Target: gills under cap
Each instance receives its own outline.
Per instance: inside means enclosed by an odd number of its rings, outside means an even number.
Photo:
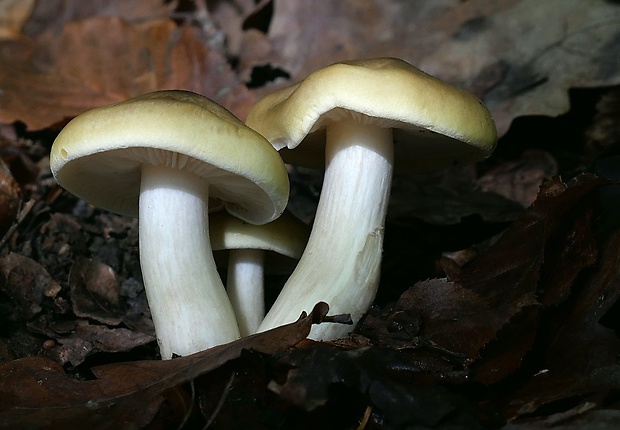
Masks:
[[[456,164],[467,164],[486,157],[494,149],[497,139],[495,125],[486,107],[473,95],[423,72],[406,62],[396,58],[378,58],[337,63],[314,72],[301,82],[268,95],[258,101],[249,113],[246,124],[266,137],[280,152],[285,162],[306,167],[324,167],[325,126],[331,122],[351,118],[365,124],[371,124],[393,129],[395,148],[395,172],[431,170]]]
[[[205,97],[187,91],[167,90],[151,93],[122,102],[93,109],[73,119],[59,134],[52,148],[50,159],[50,167],[59,184],[94,205],[119,214],[137,216],[142,165],[159,165],[187,171],[204,178],[210,186],[210,196],[223,201],[229,212],[251,223],[260,224],[272,221],[282,213],[288,200],[289,184],[286,170],[278,154],[261,135],[246,126],[230,112]]]
[[[218,254],[230,250],[252,249],[266,251],[265,260],[266,273],[273,273],[277,274],[290,272],[294,267],[295,262],[300,259],[308,239],[310,228],[302,221],[288,211],[284,211],[280,217],[272,222],[260,226],[249,224],[224,212],[220,211],[210,215],[209,219],[210,227],[210,237],[212,248],[216,253],[216,261],[220,260],[220,266],[227,266]]]

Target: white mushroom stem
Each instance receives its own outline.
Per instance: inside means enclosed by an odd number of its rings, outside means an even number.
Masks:
[[[264,249],[231,249],[229,255],[227,277],[227,289],[230,300],[237,319],[241,336],[246,336],[255,333],[265,314],[264,289]]]
[[[326,127],[326,172],[314,222],[308,243],[297,266],[272,307],[259,327],[259,331],[264,331],[298,319],[302,311],[310,312],[315,304],[320,301],[328,302],[331,314],[350,314],[355,324],[366,311],[375,297],[379,280],[385,218],[391,184],[393,160],[393,137],[391,129],[361,124],[354,120],[331,123]],[[351,326],[327,323],[313,326],[310,337],[319,340],[335,339],[343,336],[352,330]]]
[[[215,265],[208,233],[208,187],[202,179],[190,173],[162,166],[144,166],[142,170],[139,215],[140,260],[146,293],[156,332],[162,358],[169,359],[175,354],[183,356],[238,339],[239,332],[233,310]]]

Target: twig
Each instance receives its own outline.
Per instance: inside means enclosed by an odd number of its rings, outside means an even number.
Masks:
[[[206,424],[202,429],[205,430],[210,427],[219,412],[223,406],[226,399],[230,391],[233,382],[235,377],[235,371],[233,371],[229,380],[216,407],[214,411],[211,415]]]

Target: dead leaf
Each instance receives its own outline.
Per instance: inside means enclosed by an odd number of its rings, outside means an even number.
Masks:
[[[10,253],[0,260],[0,289],[11,298],[15,306],[13,310],[13,320],[28,321],[42,311],[46,303],[51,304],[61,289],[60,285],[54,280],[42,266],[33,260],[15,253]]]
[[[83,363],[88,356],[101,352],[125,352],[157,340],[153,334],[148,334],[120,327],[114,328],[109,328],[105,326],[92,324],[85,320],[75,322],[73,329],[68,335],[54,335],[50,329],[46,330],[48,336],[56,340],[51,344],[45,346],[45,355],[62,365],[68,364],[74,368]]]
[[[431,428],[442,422],[445,426],[447,422],[473,423],[477,408],[463,397],[449,391],[424,374],[417,364],[417,357],[407,353],[388,348],[370,347],[351,350],[345,350],[326,343],[321,343],[291,351],[280,360],[293,368],[289,371],[286,381],[282,384],[272,383],[268,386],[285,400],[309,411],[323,409],[326,414],[331,402],[336,403],[332,408],[349,408],[357,406],[355,394],[359,395],[373,407],[378,408],[386,422],[399,428],[416,425]],[[347,396],[346,401],[335,399],[334,392],[338,392],[340,397]],[[347,423],[342,420],[337,428],[345,428]]]
[[[212,21],[211,25],[218,28],[225,36],[226,50],[231,57],[237,58],[240,54],[246,19],[254,15],[256,11],[262,8],[265,1],[244,0],[233,2],[215,2],[209,5],[209,11]],[[267,3],[272,3],[268,0]]]
[[[30,145],[17,143],[14,139],[9,139],[0,135],[0,158],[3,160],[14,179],[13,181],[18,183],[23,200],[28,199],[39,180],[40,168],[35,162],[41,154],[37,152],[44,148],[40,146]],[[45,155],[47,155],[47,149],[45,149]]]
[[[20,187],[15,179],[6,163],[0,158],[0,238],[4,236],[15,221],[16,221],[22,199],[22,195]]]
[[[71,270],[69,276],[69,283],[74,312],[78,317],[91,318],[102,323],[110,325],[116,325],[120,324],[125,313],[125,308],[120,296],[120,284],[112,268],[108,265],[83,258],[77,258]]]
[[[589,226],[594,190],[606,182],[584,174],[568,186],[556,179],[545,184],[536,201],[493,245],[459,273],[451,277],[453,281],[478,294],[503,320],[506,326],[496,326],[498,340],[488,337],[484,352],[486,358],[477,370],[477,378],[488,383],[516,370],[535,340],[535,330],[543,308],[559,305],[566,297],[567,292],[584,269],[591,267],[597,262],[598,255],[593,233]],[[556,271],[558,263],[562,263],[563,271]]]
[[[243,119],[256,98],[284,84],[301,80],[314,70],[337,61],[372,56],[390,56],[399,57],[442,79],[467,89],[480,96],[492,111],[501,135],[507,130],[513,118],[525,115],[558,115],[568,110],[568,88],[617,85],[620,81],[615,43],[620,6],[604,0],[587,0],[576,3],[554,0],[541,5],[534,0],[503,0],[490,4],[482,0],[446,4],[427,1],[412,4],[389,0],[360,3],[352,1],[324,1],[320,4],[274,1],[254,6],[242,3],[235,12],[222,6],[215,7],[215,16],[231,37],[232,56],[238,60],[238,74],[234,73],[221,51],[209,49],[209,34],[182,24],[181,37],[174,29],[159,29],[159,37],[144,29],[175,24],[162,18],[171,11],[171,4],[113,1],[110,5],[86,7],[67,0],[63,14],[57,6],[44,6],[49,2],[38,2],[31,18],[23,24],[24,30],[31,38],[27,41],[4,43],[0,60],[0,86],[6,93],[1,97],[0,122],[24,121],[30,128],[38,129],[74,116],[89,108],[121,100],[152,90],[175,87],[194,91],[215,99]],[[88,27],[87,21],[109,21],[120,20],[131,30],[115,24]],[[260,87],[273,80],[279,81],[250,93],[241,81]],[[239,43],[239,25],[246,30]],[[261,82],[255,82],[254,74],[262,74]],[[256,26],[249,18],[261,16]]]
[[[425,1],[407,2],[392,0],[357,2],[353,0],[321,1],[320,6],[313,2],[291,2],[274,0],[274,14],[267,34],[247,33],[248,49],[242,49],[239,68],[242,76],[249,76],[254,68],[266,65],[290,75],[290,80],[281,79],[256,91],[261,95],[286,84],[299,81],[316,69],[338,61],[369,57],[386,56],[399,57],[444,80],[469,90],[480,96],[493,113],[500,136],[506,132],[513,118],[526,115],[559,115],[569,109],[568,88],[613,85],[620,83],[619,62],[617,42],[620,17],[620,5],[604,0],[589,0],[574,2],[559,0],[548,1],[543,4],[535,0],[520,0],[448,2]]]
[[[78,0],[57,0],[52,2],[44,1],[37,1],[31,16],[24,24],[24,34],[34,40],[43,33],[49,32],[59,34],[66,24],[96,17],[117,17],[125,21],[135,23],[168,18],[178,1],[144,0],[97,0],[86,2]]]
[[[19,39],[21,35],[22,28],[25,22],[30,16],[34,8],[35,0],[5,0],[0,3],[0,41],[4,40]]]
[[[543,182],[559,174],[557,162],[549,153],[539,150],[527,150],[519,158],[495,165],[476,181],[482,191],[496,193],[506,198],[517,202],[524,207],[530,206],[536,199],[539,189]]]
[[[91,108],[124,100],[150,91],[175,88],[189,90],[207,96],[243,118],[255,99],[238,80],[221,53],[207,47],[198,29],[186,25],[179,28],[172,20],[154,20],[134,24],[115,17],[102,17],[67,23],[60,34],[48,32],[31,41],[4,47],[0,52],[0,88],[4,89],[0,96],[0,122],[24,121],[31,129],[41,129],[73,117]]]
[[[566,232],[565,228],[572,226],[574,219],[571,215],[579,219],[584,216],[582,199],[592,198],[592,191],[607,182],[588,175],[582,175],[567,186],[558,178],[544,184],[535,203],[516,220],[513,224],[484,255],[476,259],[460,274],[451,279],[478,293],[492,306],[519,303],[519,297],[526,297],[536,292],[540,269],[545,259],[544,251],[548,241],[556,235],[561,236]],[[585,267],[593,263],[585,261]],[[505,288],[497,288],[502,284]]]
[[[51,360],[35,356],[13,361],[0,366],[0,378],[3,382],[0,388],[0,428],[53,428],[80,429],[91,426],[98,429],[133,429],[143,427],[150,422],[160,405],[163,393],[167,390],[212,370],[239,356],[242,350],[251,349],[267,354],[280,352],[304,339],[309,333],[312,324],[320,321],[328,313],[325,304],[318,304],[309,316],[303,316],[297,322],[188,356],[165,361],[145,361],[111,364],[91,369],[97,379],[89,381],[81,381],[67,376],[62,368]]]
[[[418,283],[403,294],[395,306],[394,312],[403,311],[419,317],[421,321],[422,330],[420,334],[423,338],[448,351],[465,354],[470,362],[476,361],[482,348],[494,338],[502,327],[510,322],[523,308],[537,305],[534,295],[527,297],[519,303],[517,307],[507,312],[499,312],[475,292],[456,284],[443,279],[437,279]]]
[[[491,223],[501,223],[513,221],[522,210],[522,206],[495,192],[488,192],[475,189],[464,181],[458,189],[450,189],[440,186],[430,185],[426,187],[412,188],[393,188],[388,216],[390,220],[394,222],[414,218],[436,226],[455,225],[460,223],[468,217],[479,216],[483,221]]]
[[[620,329],[617,316],[617,307],[620,302],[620,255],[617,251],[620,246],[620,234],[616,232],[607,240],[602,252],[597,271],[592,274],[566,305],[560,308],[558,318],[549,326],[541,328],[541,340],[547,344],[544,355],[534,366],[539,372],[528,379],[510,404],[508,415],[513,418],[536,415],[539,409],[546,406],[553,412],[553,405],[567,405],[573,402],[582,403],[588,399],[600,406],[613,391],[620,389],[617,359],[620,354],[620,342],[617,334]]]
[[[590,225],[595,190],[607,182],[585,174],[567,186],[557,178],[545,184],[535,203],[526,211],[487,249],[481,250],[477,257],[461,268],[455,265],[444,266],[449,279],[435,279],[419,282],[404,293],[390,311],[372,323],[372,312],[361,325],[359,332],[370,338],[373,344],[386,345],[402,349],[409,347],[415,354],[426,351],[442,360],[451,362],[454,369],[470,369],[474,380],[489,384],[499,381],[520,368],[522,361],[533,347],[542,311],[565,302],[578,276],[596,263],[598,255],[596,243]],[[430,357],[424,357],[430,368],[440,369]]]
[[[615,430],[620,422],[620,412],[616,409],[602,409],[590,411],[592,405],[586,402],[570,411],[566,414],[560,413],[551,416],[547,419],[536,422],[531,420],[529,421],[510,423],[502,428],[505,430],[546,430],[551,427],[555,430],[582,430],[586,429],[607,430]]]
[[[592,122],[585,131],[586,139],[586,149],[584,159],[584,163],[588,165],[592,164],[597,158],[601,158],[614,154],[614,144],[620,140],[620,88],[610,89],[609,93],[603,94],[596,105],[596,112],[595,117]]]

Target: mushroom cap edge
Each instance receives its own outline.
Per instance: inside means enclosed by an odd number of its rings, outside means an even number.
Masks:
[[[150,93],[118,103],[95,108],[76,117],[63,128],[53,143],[50,155],[50,168],[58,183],[72,193],[98,207],[123,215],[138,216],[141,163],[157,164],[190,171],[203,177],[209,184],[209,196],[223,200],[228,211],[250,223],[261,224],[274,220],[283,212],[288,200],[289,190],[288,174],[280,156],[262,136],[246,126],[229,111],[207,98],[189,91],[165,90]]]

